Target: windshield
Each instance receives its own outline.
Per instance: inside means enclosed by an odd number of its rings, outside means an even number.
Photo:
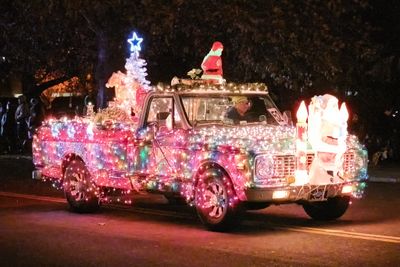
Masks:
[[[262,122],[275,125],[282,124],[286,124],[281,114],[270,97],[264,94],[263,95],[247,94],[235,95],[230,95],[188,96],[185,95],[181,97],[185,113],[191,125],[211,123],[234,124],[239,124],[258,123]]]

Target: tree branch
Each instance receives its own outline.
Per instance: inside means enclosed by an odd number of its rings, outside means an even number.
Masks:
[[[95,26],[95,25],[88,17],[83,11],[79,11],[79,12],[82,16],[87,22],[88,24],[88,28],[96,34],[98,34],[99,29]]]
[[[72,78],[74,76],[64,76],[57,78],[40,84],[36,86],[35,91],[39,93],[39,94],[45,90],[51,87],[66,81]]]

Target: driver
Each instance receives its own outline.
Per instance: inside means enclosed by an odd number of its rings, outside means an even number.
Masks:
[[[229,108],[228,109],[225,115],[225,117],[232,120],[236,124],[240,123],[240,121],[251,121],[251,116],[249,116],[248,111],[251,105],[251,104],[247,98],[248,97],[242,96],[236,96],[232,97],[233,106]]]

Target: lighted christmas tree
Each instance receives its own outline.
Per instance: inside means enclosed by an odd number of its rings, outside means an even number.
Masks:
[[[126,73],[119,71],[112,74],[106,85],[108,88],[115,87],[115,106],[122,109],[129,114],[133,113],[138,114],[141,110],[145,94],[151,90],[150,83],[146,78],[147,74],[146,64],[147,66],[146,60],[139,58],[139,52],[141,49],[140,45],[144,38],[139,38],[135,32],[133,32],[132,37],[128,41],[130,44],[130,57],[126,59],[125,70],[126,68]]]

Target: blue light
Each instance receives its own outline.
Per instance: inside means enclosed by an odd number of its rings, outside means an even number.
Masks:
[[[133,32],[132,37],[133,38],[128,39],[128,41],[130,44],[131,45],[130,50],[131,53],[137,53],[142,50],[140,45],[143,40],[143,38],[139,38],[136,33],[137,32]]]

